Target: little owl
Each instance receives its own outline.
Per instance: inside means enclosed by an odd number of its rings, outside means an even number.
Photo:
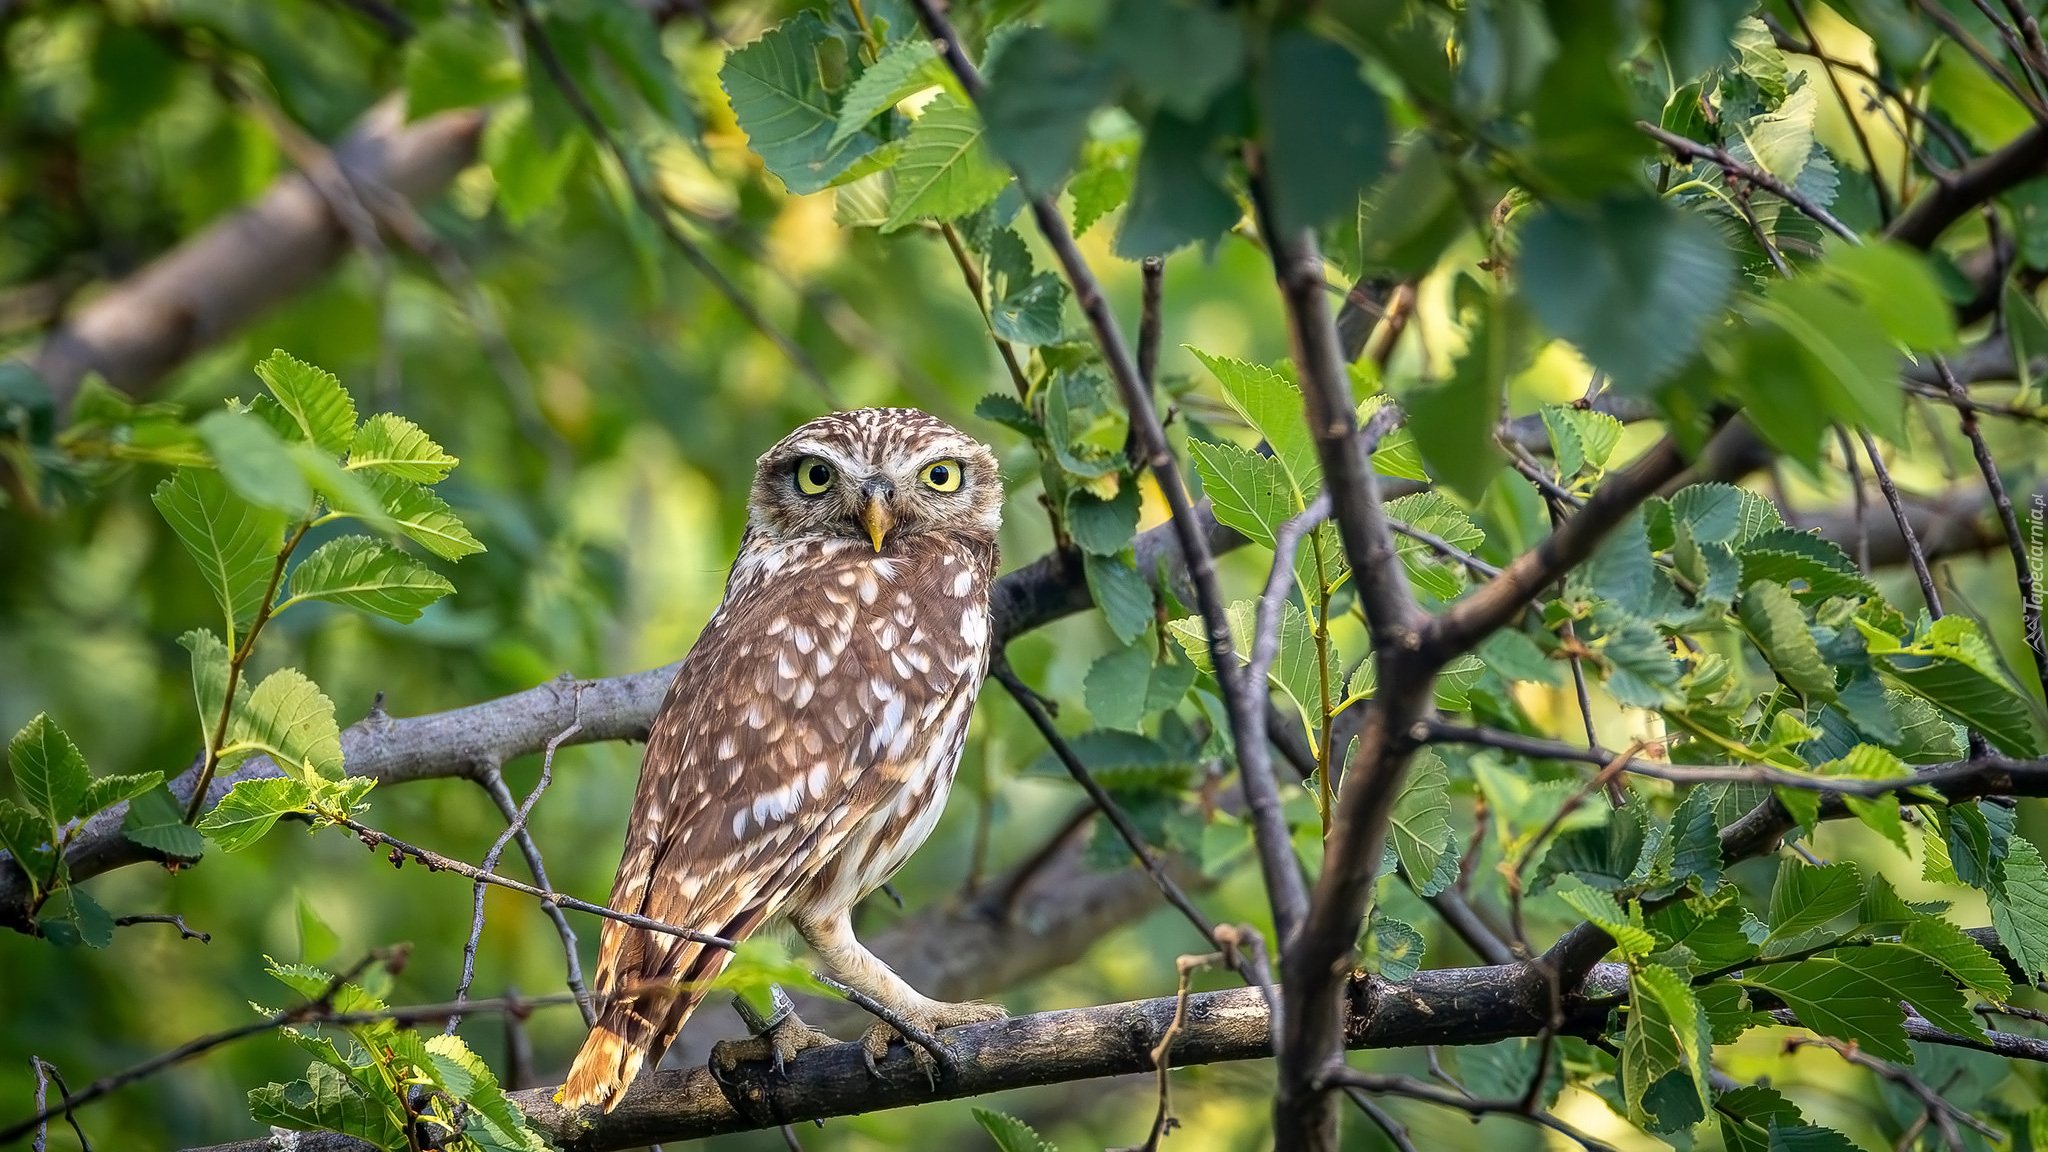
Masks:
[[[679,668],[651,728],[610,907],[737,941],[783,914],[839,979],[926,1031],[1001,1017],[995,1005],[941,1003],[920,995],[854,938],[850,909],[891,875],[931,833],[944,807],[991,651],[990,591],[1003,493],[996,461],[987,447],[933,417],[907,409],[868,409],[820,417],[800,427],[759,458],[742,543],[720,606]],[[563,1105],[616,1107],[643,1064],[659,1059],[731,957],[727,950],[606,920],[595,987],[600,1014],[559,1095]],[[790,1017],[758,1045],[784,1058],[831,1039]],[[879,1022],[864,1039],[870,1053],[882,1055],[895,1032]]]

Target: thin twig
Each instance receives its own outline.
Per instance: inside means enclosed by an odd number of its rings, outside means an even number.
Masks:
[[[998,351],[1020,400],[1028,402],[1032,384],[1009,342],[995,333],[983,279],[974,260],[951,223],[941,223],[939,228],[983,319],[985,330]]]
[[[2012,502],[1973,411],[1963,406],[1968,396],[1943,356],[1937,355],[1932,359],[1952,401],[1956,402],[1962,430],[1969,441],[2001,524],[2014,562],[2026,643],[2034,661],[2044,696],[2048,696],[2048,643],[2044,643],[2040,596],[2033,574],[2027,542],[2021,531]]]
[[[1521,1100],[1479,1098],[1442,1089],[1405,1075],[1376,1074],[1360,1071],[1340,1062],[1325,1068],[1318,1078],[1324,1088],[1355,1088],[1368,1092],[1401,1096],[1465,1112],[1476,1118],[1493,1114],[1513,1116],[1558,1132],[1592,1152],[1616,1152],[1611,1146],[1578,1130],[1547,1113],[1525,1111]]]
[[[117,928],[144,923],[162,923],[174,925],[179,932],[181,939],[198,939],[202,944],[210,943],[211,934],[189,928],[181,915],[165,914],[137,914],[117,918],[114,923]]]
[[[1327,490],[1319,493],[1306,509],[1285,521],[1275,533],[1274,560],[1256,609],[1250,657],[1242,683],[1246,692],[1258,694],[1262,701],[1268,697],[1267,677],[1279,651],[1279,629],[1299,542],[1328,516],[1330,502]],[[1271,764],[1265,708],[1248,710],[1247,723],[1238,752],[1240,783],[1266,873],[1299,872]],[[1276,922],[1283,951],[1306,912],[1306,905],[1289,908],[1284,918]],[[1318,804],[1327,822],[1332,783],[1326,778],[1320,782]]]
[[[1225,961],[1222,952],[1202,955],[1181,955],[1176,962],[1179,981],[1174,1014],[1150,1053],[1157,1075],[1157,1110],[1147,1138],[1142,1144],[1119,1152],[1157,1152],[1161,1139],[1179,1123],[1171,1112],[1170,1073],[1170,1056],[1173,1044],[1184,1026],[1193,973],[1201,969]]]
[[[565,957],[565,984],[575,997],[586,1026],[594,1026],[596,1019],[595,1007],[584,980],[578,949],[578,937],[561,907],[552,901],[543,900],[540,905],[553,924],[562,943]],[[479,782],[508,822],[516,818],[518,806],[495,766],[485,765],[479,776]],[[516,838],[536,885],[545,890],[552,889],[540,851],[530,831],[522,828]]]
[[[1956,1125],[1960,1122],[1979,1134],[1995,1141],[2002,1139],[2002,1134],[1968,1112],[1951,1103],[1941,1094],[1903,1068],[1864,1053],[1854,1045],[1823,1037],[1790,1037],[1784,1041],[1784,1050],[1789,1053],[1803,1047],[1821,1047],[1834,1052],[1846,1062],[1866,1069],[1903,1089],[1920,1103],[1926,1114],[1942,1132],[1944,1143],[1955,1152],[1961,1152],[1966,1146]]]
[[[1823,61],[1822,66],[1866,162],[1875,193],[1880,222],[1888,227],[1894,215],[1890,194],[1886,187],[1874,150],[1840,79],[1833,67]],[[1801,0],[1788,0],[1792,13],[1809,41],[1817,45],[1819,41],[1813,30]]]
[[[1882,493],[1899,529],[1931,617],[1937,620],[1944,615],[1941,599],[1930,572],[1925,552],[1905,510],[1898,491],[1874,439],[1868,430],[1859,428],[1858,433]]]
[[[1691,140],[1646,121],[1637,121],[1637,128],[1676,155],[1686,159],[1709,161],[1729,174],[1780,197],[1851,244],[1861,244],[1861,239],[1856,232],[1819,205],[1761,168],[1740,161],[1723,149]]]
[[[494,871],[507,844],[525,830],[532,810],[551,782],[554,758],[559,747],[567,740],[581,731],[581,699],[584,683],[578,680],[573,689],[574,711],[571,723],[544,745],[542,768],[536,785],[482,860],[481,871]],[[487,885],[480,880],[474,884],[472,922],[464,951],[461,976],[453,1000],[459,1005],[466,1001],[474,978],[476,957],[485,921],[485,900]],[[461,1021],[461,1013],[450,1015],[444,1030],[446,1034],[453,1034]]]

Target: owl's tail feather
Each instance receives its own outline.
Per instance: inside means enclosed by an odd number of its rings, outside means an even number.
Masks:
[[[650,1060],[658,1061],[704,998],[733,955],[724,948],[691,944],[677,951],[680,971],[670,984],[629,989],[600,1009],[599,1018],[574,1061],[556,1100],[570,1112],[595,1103],[608,1113],[616,1109],[642,1067]],[[756,908],[735,917],[720,934],[731,940],[745,939],[766,918],[764,910]]]

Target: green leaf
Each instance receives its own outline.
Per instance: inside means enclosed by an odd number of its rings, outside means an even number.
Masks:
[[[1156,666],[1149,645],[1141,644],[1107,653],[1094,662],[1084,682],[1084,700],[1091,717],[1103,728],[1139,731],[1146,717],[1178,704],[1195,681],[1196,669],[1191,662],[1169,658]]]
[[[1134,141],[1121,141],[1114,143],[1091,143],[1084,147],[1081,169],[1068,184],[1068,192],[1072,200],[1074,234],[1083,236],[1097,221],[1126,202],[1132,190],[1136,149]]]
[[[1956,339],[1952,309],[1922,256],[1900,244],[1890,241],[1856,246],[1845,246],[1831,251],[1821,271],[1827,278],[1850,287],[1895,343],[1918,350],[1945,351],[1954,348]]]
[[[1575,875],[1567,874],[1558,877],[1550,892],[1579,914],[1614,938],[1616,945],[1625,956],[1636,957],[1648,954],[1656,946],[1654,936],[1641,926],[1631,923],[1612,894],[1593,887]]]
[[[164,779],[160,771],[147,773],[105,776],[92,780],[77,811],[80,818],[88,818],[114,805],[131,799],[160,785]]]
[[[151,499],[199,565],[201,573],[227,615],[237,623],[253,618],[260,606],[282,545],[283,517],[273,510],[253,505],[231,492],[218,473],[182,468],[156,487]]]
[[[494,179],[496,204],[507,222],[515,229],[562,204],[561,189],[582,152],[586,136],[566,133],[551,146],[544,145],[535,131],[529,102],[509,101],[492,112],[484,131],[482,153]]]
[[[1026,26],[1004,40],[990,61],[981,109],[987,120],[989,144],[1016,173],[1021,188],[1030,197],[1054,194],[1074,166],[1086,135],[1090,113],[1111,95],[1117,76],[1111,63],[1090,49],[1044,27]]]
[[[1901,946],[1923,955],[1946,969],[1965,985],[1978,991],[1994,1001],[2005,1002],[2011,994],[2012,982],[2004,968],[1990,952],[1955,925],[1934,917],[1921,917],[1907,925],[1901,934]]]
[[[75,885],[68,884],[53,893],[37,913],[36,925],[46,938],[59,947],[85,947],[102,948],[111,944],[115,927],[114,918],[87,893]]]
[[[429,23],[405,45],[405,75],[408,119],[415,120],[441,110],[487,104],[518,93],[524,84],[520,67],[509,51],[504,34],[491,20],[473,18],[457,12]]]
[[[1544,405],[1540,411],[1552,445],[1559,475],[1568,479],[1589,465],[1596,471],[1603,469],[1624,428],[1618,419],[1601,412],[1558,405]]]
[[[862,131],[873,118],[891,109],[904,99],[933,87],[950,84],[950,74],[930,40],[916,39],[892,45],[850,85],[842,101],[835,130],[828,142],[829,149],[842,146]]]
[[[1874,315],[1832,287],[1816,280],[1779,281],[1771,283],[1764,297],[1747,300],[1742,308],[1752,319],[1775,326],[1797,345],[1807,380],[1820,401],[1822,411],[1851,424],[1865,425],[1892,441],[1903,437],[1903,394],[1897,383],[1900,357]]]
[[[1062,311],[1066,293],[1065,285],[1056,274],[1047,271],[1031,275],[1027,273],[1020,277],[991,277],[990,326],[997,336],[1014,344],[1034,346],[1059,342],[1064,332]],[[996,290],[999,282],[1003,288],[999,295]]]
[[[1476,526],[1465,512],[1439,493],[1428,491],[1400,497],[1385,504],[1387,514],[1413,528],[1436,536],[1455,547],[1468,552],[1475,550],[1484,540],[1484,532]],[[1441,600],[1453,599],[1463,590],[1462,576],[1452,566],[1453,562],[1441,558],[1427,544],[1400,534],[1396,539],[1397,550],[1413,582]]]
[[[1430,897],[1444,890],[1458,875],[1458,856],[1455,830],[1450,822],[1449,775],[1440,757],[1428,748],[1418,752],[1411,763],[1406,782],[1393,810],[1388,837],[1419,896]]]
[[[1245,534],[1250,539],[1269,548],[1274,546],[1277,528],[1300,509],[1284,467],[1277,458],[1261,456],[1233,445],[1189,438],[1187,448],[1218,521]]]
[[[17,786],[31,807],[47,820],[53,833],[81,813],[80,806],[88,792],[90,773],[83,757],[64,730],[43,713],[39,713],[12,737],[8,747],[8,758]]]
[[[889,217],[880,230],[891,233],[919,219],[933,218],[951,220],[971,213],[994,199],[1009,182],[1009,174],[997,164],[985,141],[983,124],[973,109],[943,94],[928,105],[911,130],[894,168],[894,186]]]
[[[308,811],[312,791],[303,781],[287,778],[264,778],[237,782],[215,808],[205,814],[196,826],[226,852],[235,852],[254,844],[285,814]]]
[[[1760,581],[1750,586],[1743,595],[1739,613],[1744,629],[1769,662],[1781,681],[1810,699],[1824,702],[1835,697],[1835,671],[1822,658],[1800,607],[1785,586],[1769,581]]]
[[[1034,440],[1044,440],[1047,431],[1024,405],[1014,397],[1003,393],[992,393],[982,397],[975,405],[974,414],[979,418],[999,424]]]
[[[2006,857],[1997,865],[1995,882],[1988,890],[1992,922],[2002,942],[2031,981],[2048,979],[2048,867],[2034,843],[2016,834],[2009,839]]]
[[[1757,533],[1739,546],[1742,565],[1742,587],[1763,579],[1786,585],[1802,602],[1817,603],[1833,597],[1859,597],[1876,595],[1876,590],[1839,545],[1810,532],[1780,526]]]
[[[1227,137],[1208,124],[1191,122],[1162,109],[1152,120],[1139,153],[1133,189],[1114,242],[1113,252],[1124,260],[1166,255],[1191,243],[1212,243],[1234,226],[1244,213],[1224,179],[1229,154]]]
[[[240,498],[252,504],[295,516],[304,514],[312,502],[312,491],[284,441],[262,419],[245,412],[218,410],[201,419],[195,428],[216,462],[220,475]]]
[[[840,116],[818,70],[819,47],[834,38],[816,12],[805,11],[773,28],[751,44],[727,54],[719,78],[752,149],[793,194],[819,192],[852,163],[881,142],[865,130],[835,141]]]
[[[2023,403],[2032,398],[2037,404],[2041,399],[2033,366],[2038,359],[2048,355],[2048,319],[2044,319],[2031,296],[2009,282],[2003,290],[2001,312],[2006,324],[2008,341],[2021,387],[2018,399]]]
[[[1218,380],[1229,404],[1268,444],[1294,486],[1300,508],[1320,488],[1320,462],[1306,422],[1304,399],[1295,384],[1271,368],[1237,359],[1211,355],[1186,346]]]
[[[353,401],[336,376],[322,369],[299,360],[279,349],[255,366],[256,374],[263,380],[280,405],[292,418],[307,440],[328,454],[338,457],[350,451],[356,428],[356,414]]]
[[[132,798],[121,831],[130,840],[175,859],[197,860],[204,854],[205,842],[199,831],[185,823],[182,809],[166,786],[159,785]]]
[[[1646,1109],[1645,1100],[1654,1086],[1668,1074],[1682,1071],[1691,1081],[1702,1111],[1712,1106],[1706,1061],[1711,1046],[1702,1012],[1683,973],[1660,964],[1642,964],[1630,974],[1630,1006],[1621,1059],[1630,1119],[1640,1124],[1652,1123],[1659,1114]]]
[[[294,668],[282,668],[270,674],[253,690],[246,706],[237,710],[231,721],[228,736],[230,744],[251,744],[269,753],[283,772],[315,788],[323,781],[339,781],[343,775],[342,751],[332,703],[314,683]]]
[[[438,557],[448,561],[486,550],[454,514],[445,501],[429,489],[392,476],[372,473],[367,475],[368,485],[380,509],[397,525],[398,529]]]
[[[1377,92],[1361,76],[1361,61],[1350,52],[1294,23],[1274,33],[1267,48],[1269,58],[1260,73],[1258,95],[1264,120],[1266,178],[1277,228],[1285,235],[1327,224],[1343,213],[1356,213],[1360,194],[1384,171],[1389,142],[1385,108]]]
[[[1374,973],[1384,980],[1401,981],[1409,979],[1421,966],[1426,949],[1426,939],[1412,924],[1382,914],[1375,908],[1365,935],[1364,961]]]
[[[1093,599],[1111,630],[1122,643],[1130,644],[1151,625],[1154,613],[1153,589],[1137,571],[1127,550],[1124,554],[1109,557],[1083,554],[1084,575]]]
[[[32,893],[40,893],[42,880],[48,876],[54,861],[52,832],[48,821],[39,813],[23,807],[8,799],[0,798],[0,848],[11,854],[28,879]]]
[[[1770,991],[1791,1006],[1804,1026],[1837,1038],[1855,1041],[1872,1054],[1911,1064],[1913,1057],[1906,1043],[1900,1001],[1905,1001],[1938,1026],[1967,1035],[1981,1035],[1981,1029],[1967,1009],[1961,992],[1938,964],[1900,945],[1879,943],[1837,950],[1829,955],[1786,965],[1756,965],[1746,974],[1743,982]]]
[[[1101,36],[1106,50],[1116,53],[1137,92],[1146,100],[1184,118],[1199,118],[1222,92],[1242,74],[1246,57],[1246,36],[1242,17],[1231,9],[1163,0],[1121,0],[1112,5]]]
[[[1588,211],[1549,207],[1522,229],[1521,295],[1549,330],[1571,342],[1624,391],[1642,394],[1666,378],[1694,352],[1707,319],[1718,315],[1734,283],[1734,264],[1724,243],[1705,219],[1650,198],[1606,199]]]
[[[450,456],[419,427],[402,417],[388,412],[367,418],[356,432],[345,464],[349,470],[374,469],[406,481],[425,484],[439,483],[458,462],[457,458]]]
[[[1862,882],[1856,866],[1846,861],[1824,867],[1813,867],[1787,857],[1781,863],[1770,901],[1770,941],[1789,941],[1822,927],[1858,906],[1862,899]]]
[[[365,1139],[380,1148],[405,1147],[406,1141],[399,1119],[393,1116],[396,1098],[389,1105],[379,1100],[347,1074],[325,1063],[310,1064],[306,1078],[286,1084],[273,1083],[248,1092],[250,1115],[259,1123],[297,1131],[329,1130]]]
[[[345,536],[329,541],[299,564],[290,575],[290,597],[280,608],[302,600],[322,600],[354,607],[405,624],[415,622],[426,607],[455,590],[447,579],[411,558],[365,536]]]
[[[1036,1132],[1022,1121],[1006,1114],[974,1106],[971,1110],[975,1119],[991,1136],[1000,1152],[1059,1152],[1055,1146],[1041,1139]]]

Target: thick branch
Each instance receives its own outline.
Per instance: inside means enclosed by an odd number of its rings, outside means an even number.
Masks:
[[[97,371],[122,391],[139,395],[194,354],[239,329],[324,276],[352,248],[348,232],[310,179],[297,173],[280,178],[263,197],[173,249],[77,311],[34,353],[30,366],[48,383],[61,411],[87,373]],[[486,115],[477,109],[447,111],[406,126],[401,96],[381,101],[332,152],[343,172],[384,185],[417,202],[434,197],[474,158]]]
[[[2042,172],[2048,165],[2048,125],[2035,124],[1998,151],[1981,158],[1955,173],[1952,179],[1935,183],[1897,218],[1887,232],[1887,237],[1922,250],[1929,248],[1949,226],[1994,197]]]

